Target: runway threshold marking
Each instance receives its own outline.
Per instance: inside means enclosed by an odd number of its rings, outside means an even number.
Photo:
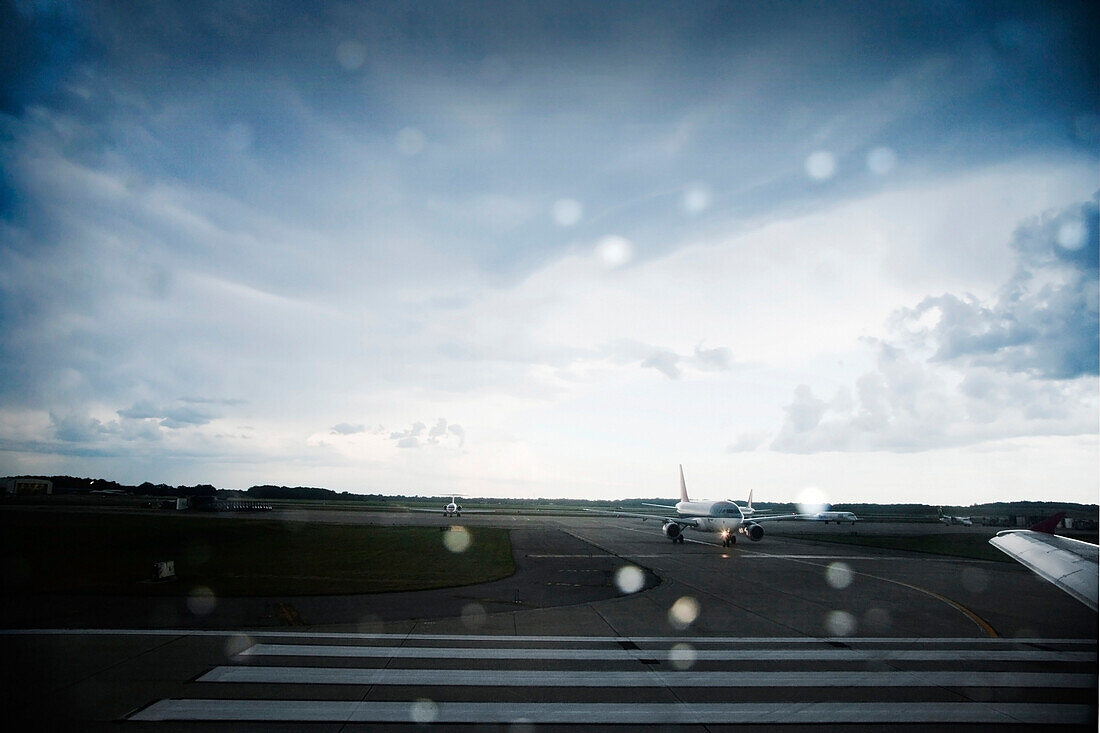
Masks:
[[[395,658],[408,659],[513,659],[630,661],[650,658],[661,650],[609,648],[604,649],[535,647],[513,648],[394,646],[291,644],[259,643],[239,653],[239,657],[273,657]],[[710,649],[694,650],[693,657],[698,660],[733,661],[803,661],[807,660],[830,661],[1001,661],[1088,662],[1096,660],[1096,653],[1090,652],[1007,649],[947,649],[943,650],[903,649],[857,649],[832,647],[827,649]]]
[[[251,721],[437,723],[459,724],[463,723],[610,724],[658,725],[739,723],[744,724],[941,723],[1087,724],[1094,721],[1094,708],[1088,705],[1031,703],[842,703],[825,702],[765,703],[496,703],[415,701],[409,702],[274,700],[169,700],[159,701],[127,718],[136,721]]]
[[[826,687],[964,687],[1094,688],[1097,683],[1097,675],[1078,673],[958,671],[918,672],[897,671],[877,672],[825,670],[813,672],[709,672],[645,670],[629,671],[439,669],[243,666],[219,666],[199,677],[196,682],[220,683],[424,686],[447,687],[631,687],[716,688]]]
[[[282,631],[271,630],[119,629],[8,629],[0,630],[0,636],[52,635],[57,636],[137,636],[216,637],[318,639],[356,641],[363,640],[422,641],[477,641],[616,643],[627,640],[637,643],[741,644],[826,644],[838,641],[836,637],[801,637],[645,636],[517,635],[398,633]],[[1023,645],[1054,645],[1097,646],[1097,639],[1070,638],[1058,639],[996,637],[842,637],[846,645],[918,643],[926,644]]]

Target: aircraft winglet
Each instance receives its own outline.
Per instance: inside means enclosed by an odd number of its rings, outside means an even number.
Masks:
[[[1055,529],[1065,516],[1065,512],[1061,511],[1044,520],[1033,525],[1028,528],[1032,531],[1040,532],[1048,534],[1054,534]]]

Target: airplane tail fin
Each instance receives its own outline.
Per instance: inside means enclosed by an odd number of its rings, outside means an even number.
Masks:
[[[682,464],[680,466],[680,491],[681,501],[686,502],[690,501],[687,493]]]
[[[1057,513],[1046,519],[1029,527],[1031,531],[1041,532],[1048,534],[1054,534],[1055,529],[1065,516],[1065,511]]]
[[[753,491],[751,488],[748,496],[746,508],[751,512],[752,510],[752,503]]]

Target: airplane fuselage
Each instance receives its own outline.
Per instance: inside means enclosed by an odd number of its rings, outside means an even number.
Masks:
[[[824,512],[820,512],[815,515],[815,519],[825,522],[834,521],[839,524],[842,522],[849,522],[854,524],[858,517],[851,512],[828,511]]]
[[[691,518],[694,522],[691,528],[705,532],[736,532],[744,521],[744,515],[741,509],[737,504],[727,501],[681,501],[676,504],[677,515],[686,519]]]

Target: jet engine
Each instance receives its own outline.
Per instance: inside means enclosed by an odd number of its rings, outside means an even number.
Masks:
[[[675,542],[682,535],[682,530],[679,524],[670,521],[665,523],[662,528],[663,533],[670,539]]]
[[[765,532],[763,526],[760,525],[754,522],[747,522],[739,529],[742,533],[748,536],[751,541],[760,541],[763,537]]]

